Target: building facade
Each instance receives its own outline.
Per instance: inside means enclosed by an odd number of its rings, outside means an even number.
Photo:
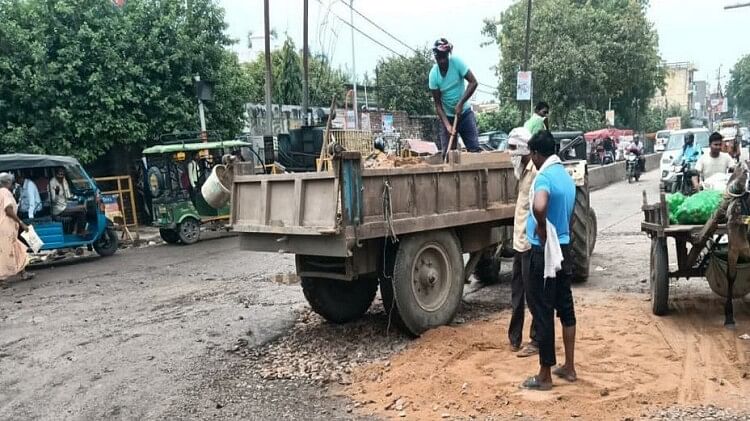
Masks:
[[[652,101],[652,106],[666,108],[674,106],[678,106],[683,109],[695,111],[695,95],[694,76],[697,69],[692,63],[686,62],[680,62],[678,63],[664,63],[666,70],[665,87],[664,91],[657,90],[656,94]]]

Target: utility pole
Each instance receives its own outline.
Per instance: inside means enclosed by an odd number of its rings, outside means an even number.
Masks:
[[[264,0],[264,33],[265,55],[265,92],[266,114],[266,129],[263,137],[264,145],[264,156],[265,164],[272,164],[274,160],[273,139],[272,104],[272,75],[271,58],[270,35],[270,23],[269,4],[270,0]]]
[[[309,123],[308,117],[309,99],[309,65],[308,61],[309,57],[309,41],[308,37],[309,27],[308,17],[309,13],[309,0],[303,0],[303,92],[302,107],[303,125],[308,125]]]
[[[524,65],[523,70],[528,72],[529,62],[529,50],[530,38],[531,18],[532,0],[527,0],[527,10],[526,23],[525,44],[524,61]],[[522,106],[522,122],[526,121],[526,108]],[[531,89],[533,90],[533,77],[532,79]],[[531,100],[530,103],[534,103]]]
[[[352,57],[352,69],[353,91],[353,103],[354,115],[355,129],[360,129],[357,108],[358,107],[357,100],[357,81],[356,66],[355,55],[354,32],[353,9],[353,0],[350,0],[350,13],[351,35]]]
[[[744,3],[740,3],[732,5],[728,5],[723,8],[726,10],[739,8],[750,7],[750,2],[746,2]]]
[[[198,107],[199,111],[200,129],[200,137],[203,142],[207,142],[207,134],[205,118],[204,105],[202,100],[200,96],[198,96]],[[196,82],[200,82],[200,75],[195,75],[194,80]]]

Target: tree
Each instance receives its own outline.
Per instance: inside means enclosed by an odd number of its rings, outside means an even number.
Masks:
[[[225,34],[224,11],[211,0],[192,0],[190,11],[182,1],[131,0],[121,9],[113,6],[111,2],[98,0],[49,1],[45,0],[0,0],[0,152],[52,153],[75,156],[84,162],[92,161],[117,144],[144,146],[155,139],[160,133],[198,128],[198,119],[193,76],[199,74],[202,79],[216,82],[214,101],[207,104],[206,117],[209,128],[233,134],[241,130],[244,96],[250,87],[239,68],[236,57],[224,48],[233,42]]]
[[[434,107],[431,94],[428,88],[428,76],[433,64],[432,53],[427,49],[423,49],[408,57],[393,57],[386,59],[381,59],[376,66],[376,84],[379,104],[382,108],[403,110],[410,114],[422,115],[434,114]]]
[[[278,56],[280,62],[274,73],[275,78],[274,83],[276,100],[282,104],[300,104],[302,100],[302,70],[300,57],[296,52],[294,43],[288,36]]]
[[[509,133],[512,129],[521,125],[521,114],[518,108],[513,104],[506,102],[500,106],[498,110],[489,112],[481,113],[477,115],[477,125],[480,133],[484,132],[501,130],[507,133]]]
[[[660,65],[657,34],[644,13],[648,3],[644,1],[616,0],[537,0],[533,4],[530,46],[530,69],[533,73],[534,98],[547,101],[552,105],[551,124],[557,127],[565,126],[570,112],[580,107],[591,110],[605,110],[611,99],[617,115],[623,116],[625,125],[633,125],[635,118],[634,101],[639,99],[643,102],[652,97],[655,91],[663,85],[664,75]],[[523,63],[525,38],[526,1],[518,1],[502,13],[498,20],[486,20],[483,32],[500,46],[499,91],[501,99],[515,99],[516,73]]]
[[[681,127],[686,128],[691,127],[691,116],[689,111],[677,105],[673,105],[668,108],[662,107],[651,107],[645,111],[641,120],[640,121],[640,127],[646,132],[655,132],[659,130],[664,130],[666,126],[666,119],[672,117],[681,117]]]
[[[750,116],[750,55],[745,55],[736,63],[730,72],[730,80],[727,86],[727,96],[730,101],[729,105],[737,107],[739,115],[746,121]]]

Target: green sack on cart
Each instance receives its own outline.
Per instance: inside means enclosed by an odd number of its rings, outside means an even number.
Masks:
[[[706,190],[685,198],[674,214],[674,219],[680,224],[685,224],[694,225],[705,224],[711,217],[720,205],[722,198],[722,191]]]
[[[685,202],[686,196],[679,192],[674,193],[666,195],[667,208],[670,221],[671,224],[678,224],[677,220],[676,215],[678,208]]]

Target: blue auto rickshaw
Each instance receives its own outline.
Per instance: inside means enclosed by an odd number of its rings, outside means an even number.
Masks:
[[[16,174],[22,170],[28,179],[35,183],[39,192],[42,205],[40,210],[36,212],[33,219],[28,219],[28,215],[18,215],[27,225],[32,225],[44,244],[41,250],[50,250],[85,247],[95,250],[100,256],[110,256],[118,250],[118,240],[113,222],[106,217],[100,191],[96,184],[75,158],[63,156],[26,154],[0,154],[0,171]],[[74,232],[72,218],[60,215],[56,216],[52,214],[52,205],[48,186],[58,168],[63,168],[72,196],[68,200],[69,204],[85,213],[85,233]]]

